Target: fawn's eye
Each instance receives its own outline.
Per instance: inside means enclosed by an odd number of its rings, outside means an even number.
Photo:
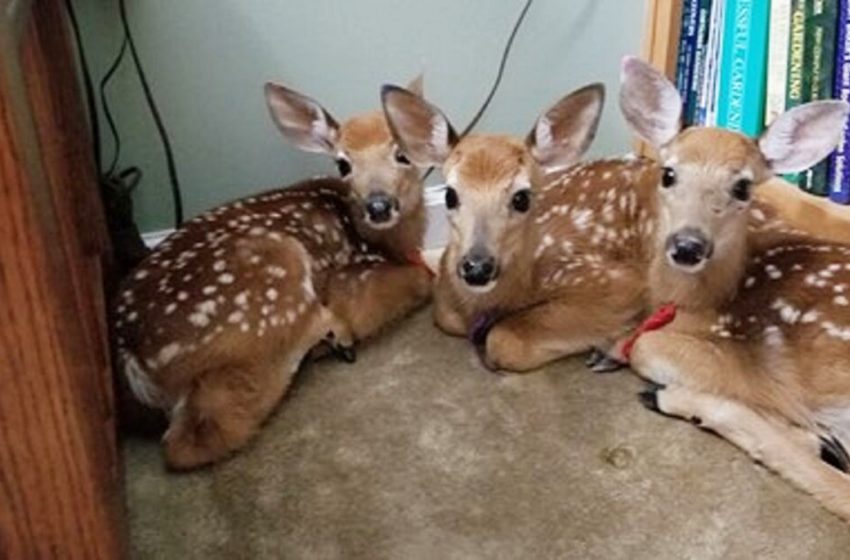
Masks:
[[[339,158],[335,160],[338,169],[341,176],[344,177],[348,176],[352,171],[352,167],[350,162],[346,159],[342,158]]]
[[[411,161],[409,159],[400,149],[396,149],[394,154],[394,158],[395,162],[399,163],[399,164],[407,166],[411,165]]]
[[[530,209],[531,196],[530,189],[523,189],[515,192],[511,200],[511,207],[516,211],[522,213],[526,212]]]
[[[752,188],[752,181],[748,179],[740,179],[733,184],[732,192],[732,196],[736,199],[743,202],[750,200]]]
[[[676,176],[675,172],[672,168],[668,167],[664,167],[662,170],[661,184],[664,188],[668,188],[673,186],[676,182]]]
[[[459,199],[456,191],[451,187],[447,187],[445,194],[445,203],[447,208],[451,210],[457,208],[459,205]]]

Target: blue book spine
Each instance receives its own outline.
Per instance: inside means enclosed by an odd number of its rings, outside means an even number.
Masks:
[[[763,129],[769,19],[769,2],[765,0],[726,0],[726,6],[721,53],[720,81],[717,120],[717,125],[751,136],[757,136]]]
[[[699,124],[699,116],[700,106],[704,103],[701,97],[703,89],[703,84],[706,77],[706,52],[708,40],[709,22],[712,0],[699,0],[694,40],[695,44],[692,77],[686,105],[686,122],[690,124]]]
[[[696,22],[699,0],[685,0],[683,4],[677,60],[676,84],[683,103],[683,114],[687,119],[688,99],[694,66]]]
[[[833,97],[850,102],[850,11],[848,7],[849,0],[839,0],[837,36],[835,52],[835,65]],[[850,169],[848,165],[850,161],[850,123],[845,122],[844,133],[837,149],[830,158],[828,183],[830,199],[841,204],[850,204]]]

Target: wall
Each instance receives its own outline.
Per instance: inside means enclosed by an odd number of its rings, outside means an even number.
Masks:
[[[283,143],[268,117],[262,94],[262,83],[274,79],[316,98],[339,119],[377,106],[379,85],[385,82],[405,83],[421,70],[426,74],[426,96],[442,108],[460,130],[472,116],[491,86],[502,47],[525,0],[238,0],[126,0],[137,45],[174,145],[188,217],[225,200],[332,170],[331,164],[319,156],[301,154]],[[608,104],[592,154],[611,154],[629,150],[630,140],[616,107],[619,59],[626,53],[639,53],[645,0],[535,0],[516,41],[503,84],[478,130],[525,134],[540,111],[568,91],[592,81],[603,81],[608,88]],[[162,151],[128,57],[108,91],[123,143],[121,165],[141,165],[146,175],[135,197],[138,219],[145,232],[171,226],[172,211]],[[121,33],[115,0],[75,0],[95,78],[101,77],[120,45]]]

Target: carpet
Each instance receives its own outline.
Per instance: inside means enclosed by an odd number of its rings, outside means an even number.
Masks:
[[[528,375],[497,375],[484,370],[465,341],[444,336],[433,327],[428,309],[360,348],[358,361],[351,365],[327,359],[305,366],[293,389],[253,443],[229,461],[187,475],[165,472],[157,441],[127,438],[123,444],[132,554],[134,558],[177,559],[260,558],[323,559],[644,559],[845,559],[850,557],[850,529],[807,497],[714,435],[644,410],[635,396],[643,384],[628,371],[598,375],[586,371],[581,358],[565,360]]]

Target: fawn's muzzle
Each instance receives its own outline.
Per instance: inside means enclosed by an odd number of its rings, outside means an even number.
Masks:
[[[713,253],[713,243],[699,230],[692,228],[685,228],[669,236],[666,241],[666,248],[667,254],[672,263],[686,269],[693,269],[698,267],[710,258]]]
[[[481,252],[470,252],[462,258],[458,266],[458,274],[468,285],[476,287],[481,287],[485,286],[496,279],[498,275],[498,267],[495,258],[487,253]]]
[[[393,213],[398,211],[399,203],[397,199],[383,192],[379,191],[370,193],[366,199],[365,204],[365,209],[368,217],[371,222],[377,224],[383,224],[389,222],[393,216]]]

